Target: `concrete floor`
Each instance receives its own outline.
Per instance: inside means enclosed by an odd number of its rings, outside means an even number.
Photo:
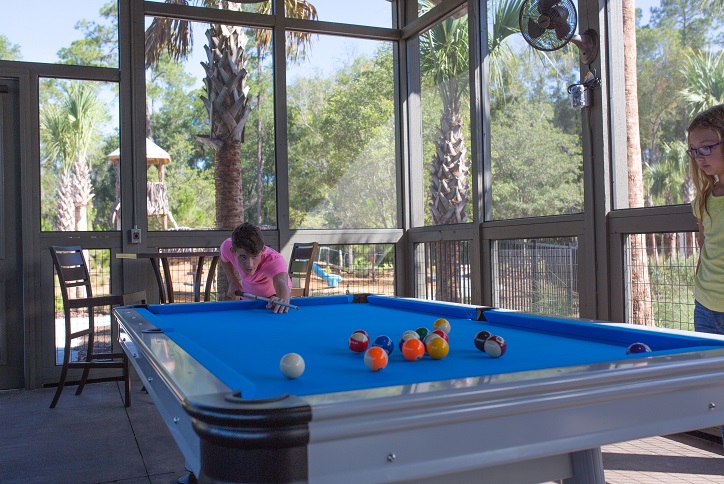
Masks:
[[[20,484],[57,482],[72,483],[170,484],[186,475],[183,458],[149,396],[141,390],[140,380],[133,383],[133,401],[130,409],[123,406],[122,385],[117,382],[88,384],[81,396],[74,396],[75,387],[65,388],[56,409],[48,409],[55,388],[32,391],[0,391],[0,484]],[[666,437],[656,437],[606,446],[602,449],[607,484],[657,483],[686,484],[724,483],[724,454],[721,443],[688,434],[679,434]]]

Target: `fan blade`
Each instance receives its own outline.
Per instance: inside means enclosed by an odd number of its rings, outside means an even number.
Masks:
[[[565,8],[563,6],[557,5],[552,9],[554,13],[551,14],[551,17],[557,17],[561,18],[566,21],[568,20],[569,16],[569,11]]]
[[[545,29],[536,22],[531,19],[528,19],[528,33],[531,39],[536,39],[545,33]]]
[[[572,32],[570,27],[565,19],[559,17],[551,21],[551,26],[555,31],[558,40],[563,40],[567,39]]]
[[[539,13],[543,14],[547,14],[549,10],[553,8],[558,2],[558,0],[540,0],[537,6]]]
[[[551,20],[552,19],[548,16],[546,15],[542,15],[537,19],[537,23],[541,28],[546,29],[550,28]]]

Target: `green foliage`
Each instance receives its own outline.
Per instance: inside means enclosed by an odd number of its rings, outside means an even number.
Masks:
[[[649,257],[649,274],[655,324],[658,327],[688,330],[694,330],[693,323],[694,301],[692,289],[694,282],[694,277],[698,256],[697,254],[686,257],[672,257],[659,260]]]
[[[5,35],[0,34],[0,60],[21,60],[22,56],[20,46],[11,42]]]
[[[380,228],[397,226],[394,142],[394,107],[391,48],[386,45],[377,51],[372,59],[361,57],[353,59],[328,78],[315,71],[310,76],[296,79],[289,89],[288,106],[289,117],[290,197],[290,217],[293,228]]]
[[[214,226],[214,219],[215,207],[213,170],[199,169],[188,166],[182,163],[166,165],[166,175],[168,195],[171,213],[180,227],[191,228],[210,228]],[[149,229],[160,229],[159,220],[149,219]]]
[[[118,21],[117,2],[113,0],[102,6],[99,15],[108,22],[102,24],[82,19],[75,25],[75,29],[83,32],[83,39],[73,41],[69,47],[63,48],[58,51],[58,57],[62,63],[67,64],[104,67],[118,67]]]
[[[491,127],[491,153],[493,161],[493,206],[494,218],[499,219],[542,216],[542,215],[575,213],[582,211],[582,154],[579,138],[575,135],[564,133],[553,124],[553,110],[549,103],[516,102],[508,104],[504,117],[498,117]]]

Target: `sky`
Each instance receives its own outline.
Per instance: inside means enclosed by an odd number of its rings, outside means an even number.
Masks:
[[[24,60],[39,62],[56,62],[58,50],[81,38],[81,33],[74,29],[75,23],[82,18],[93,20],[98,19],[98,10],[108,0],[33,0],[31,4],[36,11],[42,11],[43,15],[24,16],[28,9],[28,3],[14,0],[0,0],[0,33],[6,36],[12,43],[20,45]],[[351,8],[349,0],[311,0],[317,9],[320,20],[376,26],[387,26],[390,22],[390,3],[386,0],[371,0],[357,1],[361,8]],[[339,37],[319,36],[310,55],[310,61],[313,66],[327,72],[331,70],[351,53],[370,55],[378,43],[366,41],[350,41]],[[196,66],[204,59],[203,47],[205,43],[204,28],[198,28],[194,30],[196,51],[190,63]],[[644,12],[643,24],[648,22],[650,6],[659,4],[659,0],[638,0],[636,3]],[[294,76],[296,69],[291,69],[290,76]],[[49,31],[53,35],[38,35]]]
[[[23,59],[27,61],[52,63],[56,61],[58,50],[69,45],[72,41],[82,39],[81,33],[74,29],[74,25],[82,18],[94,21],[99,19],[98,11],[108,0],[33,0],[30,4],[13,0],[0,0],[0,33],[6,36],[11,43],[20,45]],[[360,8],[352,8],[346,0],[314,0],[320,20],[325,20],[375,26],[387,26],[391,23],[390,4],[387,0],[366,0]],[[345,57],[351,50],[359,54],[369,54],[374,50],[375,42],[351,42],[355,46],[350,49],[350,43],[338,37],[321,36],[310,58],[314,65],[325,71],[333,68],[336,62]],[[197,66],[205,57],[203,46],[206,41],[203,27],[194,30],[195,53],[190,62]],[[27,16],[28,5],[32,5],[33,10],[42,11],[43,15]]]

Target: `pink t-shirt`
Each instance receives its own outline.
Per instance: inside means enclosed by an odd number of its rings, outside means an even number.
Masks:
[[[288,272],[288,268],[286,262],[281,254],[269,247],[265,246],[262,251],[259,264],[255,273],[249,276],[245,275],[239,266],[236,258],[232,250],[232,245],[231,238],[227,238],[221,245],[220,250],[221,261],[225,262],[229,262],[236,270],[242,284],[243,291],[249,293],[264,297],[270,297],[276,293],[273,283],[273,277],[280,273]],[[289,288],[293,287],[290,277],[288,282]]]

